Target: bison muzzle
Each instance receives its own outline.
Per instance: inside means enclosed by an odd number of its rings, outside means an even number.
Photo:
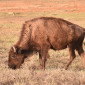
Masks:
[[[85,29],[84,28],[70,22],[66,20],[60,18],[46,17],[39,17],[41,18],[36,18],[26,21],[24,25],[23,26],[21,33],[21,35],[18,42],[13,46],[11,48],[9,52],[9,56],[8,63],[9,67],[13,68],[14,69],[19,68],[24,61],[24,60],[31,52],[35,51],[39,52],[39,56],[40,66],[42,69],[45,69],[45,64],[49,55],[48,53],[49,49],[58,50],[59,50],[63,49],[68,48],[70,56],[70,59],[65,68],[66,70],[70,64],[71,64],[73,60],[76,56],[75,54],[75,50],[77,51],[80,56],[81,56],[84,67],[85,67],[85,54],[83,48],[83,42],[85,33]]]

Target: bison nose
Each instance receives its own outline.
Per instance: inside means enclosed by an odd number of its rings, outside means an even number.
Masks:
[[[18,67],[15,65],[8,64],[9,68],[16,69]]]
[[[12,65],[12,69],[16,69],[16,68],[15,64],[13,67]]]

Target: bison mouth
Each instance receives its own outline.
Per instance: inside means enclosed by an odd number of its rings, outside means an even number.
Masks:
[[[13,67],[12,65],[12,69],[16,69],[16,68],[15,64]]]
[[[10,68],[14,70],[20,67],[17,67],[17,65],[8,65],[9,67]]]

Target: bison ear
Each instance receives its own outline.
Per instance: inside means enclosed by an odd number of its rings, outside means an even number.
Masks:
[[[22,48],[18,47],[16,52],[18,53],[16,54],[22,54]]]

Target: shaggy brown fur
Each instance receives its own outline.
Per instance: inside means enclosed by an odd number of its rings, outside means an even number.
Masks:
[[[58,50],[64,49],[68,47],[70,55],[70,59],[68,63],[65,68],[66,70],[76,56],[75,55],[75,50],[77,50],[79,54],[82,58],[84,66],[85,68],[85,60],[84,53],[82,45],[84,38],[85,33],[85,29],[77,25],[65,20],[59,18],[47,17],[42,17],[40,18],[36,18],[25,22],[25,24],[24,24],[22,29],[20,38],[18,42],[14,45],[15,46],[11,48],[9,54],[9,67],[13,68],[17,68],[20,67],[20,66],[23,62],[25,57],[23,56],[28,56],[30,52],[35,51],[39,52],[40,67],[44,69],[45,69],[45,65],[46,61],[49,56],[48,51],[49,49]],[[14,50],[15,47],[15,52]]]

